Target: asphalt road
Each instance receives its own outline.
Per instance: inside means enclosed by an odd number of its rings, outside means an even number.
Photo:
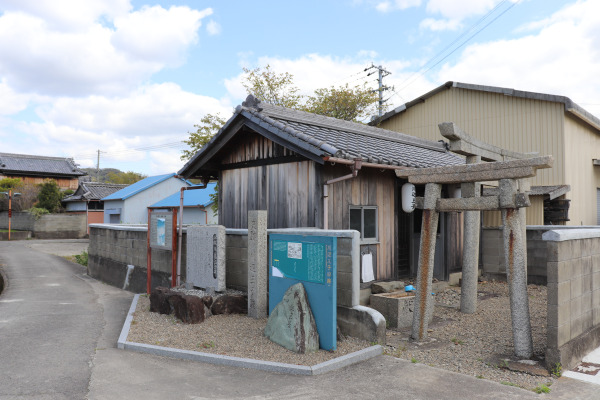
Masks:
[[[312,377],[302,377],[236,368],[216,366],[135,353],[116,349],[116,343],[133,294],[95,281],[85,275],[85,269],[52,254],[62,254],[61,246],[78,255],[85,246],[85,242],[40,241],[0,242],[0,267],[9,283],[0,298],[0,399],[240,399],[335,399],[339,398],[390,399],[600,399],[599,386],[564,378],[552,385],[550,394],[538,395],[528,391],[384,356],[328,374]]]

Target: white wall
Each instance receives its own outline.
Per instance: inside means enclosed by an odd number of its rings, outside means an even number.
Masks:
[[[123,212],[121,216],[122,223],[131,224],[147,224],[147,207],[157,202],[174,193],[179,191],[181,187],[190,186],[186,183],[179,179],[172,177],[153,186],[131,197],[124,200]],[[105,208],[107,207],[105,202]]]

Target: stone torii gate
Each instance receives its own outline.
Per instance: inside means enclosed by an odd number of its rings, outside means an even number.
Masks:
[[[523,207],[531,206],[527,193],[530,189],[527,178],[535,177],[537,169],[550,168],[553,162],[552,156],[541,157],[485,163],[472,163],[465,165],[397,171],[398,175],[408,178],[411,184],[426,184],[423,202],[423,217],[417,277],[417,293],[413,315],[412,338],[418,340],[426,339],[428,324],[425,311],[432,306],[431,290],[433,274],[436,235],[440,212],[461,211],[484,211],[501,210],[504,227],[503,237],[510,297],[511,314],[515,352],[518,357],[527,358],[532,357],[533,349],[527,291],[525,220]],[[457,198],[441,198],[441,184],[466,184],[467,194],[473,197]],[[477,197],[478,182],[499,181],[499,196]],[[441,133],[457,132],[455,124],[440,124]],[[473,157],[470,161],[478,161],[482,154]],[[475,302],[476,300],[476,268],[475,270]],[[476,247],[469,250],[478,251]]]

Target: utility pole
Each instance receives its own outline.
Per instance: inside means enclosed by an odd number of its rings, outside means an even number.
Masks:
[[[391,74],[391,72],[387,71],[381,66],[376,66],[372,63],[370,67],[365,68],[364,71],[367,71],[375,68],[378,72],[378,89],[372,92],[378,92],[379,99],[378,104],[379,102],[378,111],[378,115],[380,118],[383,114],[383,105],[385,102],[383,99],[383,92],[386,90],[393,89],[393,87],[388,87],[383,85],[383,78]],[[366,76],[369,76],[375,72],[371,72]]]
[[[97,162],[96,177],[96,181],[99,182],[99,169],[100,155],[100,151],[98,148],[97,153]]]

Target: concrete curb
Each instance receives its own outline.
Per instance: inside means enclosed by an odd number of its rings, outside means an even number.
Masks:
[[[126,340],[130,329],[133,316],[140,295],[136,294],[134,297],[116,346],[121,349],[156,355],[220,365],[238,367],[280,373],[299,375],[318,375],[322,374],[364,361],[382,354],[383,350],[382,346],[377,345],[328,361],[312,366],[304,366],[235,357],[170,348],[152,345],[130,342]]]

